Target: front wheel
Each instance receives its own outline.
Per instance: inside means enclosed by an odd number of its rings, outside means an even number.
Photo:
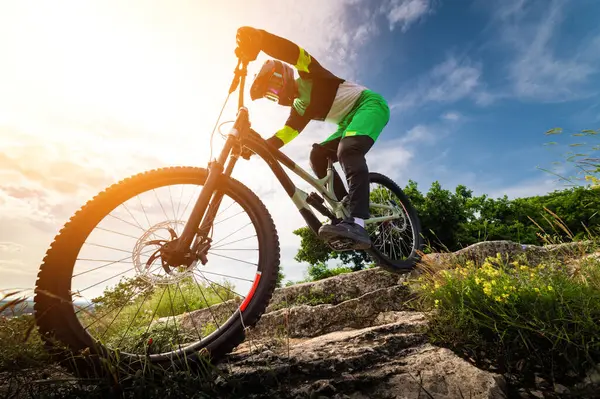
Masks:
[[[207,169],[187,167],[170,167],[139,174],[115,184],[95,197],[79,210],[56,236],[41,265],[35,290],[35,316],[40,333],[50,348],[67,347],[65,365],[85,369],[104,364],[102,358],[114,358],[134,369],[147,366],[147,362],[164,368],[179,367],[209,358],[213,363],[237,346],[244,338],[245,328],[256,324],[266,307],[275,288],[279,265],[279,243],[275,226],[265,206],[251,190],[236,180],[223,176],[217,186],[223,197],[210,233],[210,247],[202,253],[207,257],[179,265],[162,259],[161,249],[180,234],[208,175]],[[71,353],[86,355],[84,361]],[[82,360],[74,364],[69,358]]]
[[[412,270],[420,259],[419,253],[423,246],[420,221],[416,211],[408,198],[397,184],[389,178],[381,174],[371,172],[369,176],[370,190],[370,219],[376,220],[370,224],[367,220],[366,228],[370,236],[372,244],[371,249],[367,251],[376,265],[392,272],[400,273]],[[395,218],[378,222],[376,218],[385,218],[393,215],[397,216]]]

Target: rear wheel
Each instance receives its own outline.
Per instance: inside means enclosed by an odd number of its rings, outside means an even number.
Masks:
[[[155,170],[133,176],[110,187],[95,197],[79,210],[56,236],[41,265],[35,291],[35,317],[39,329],[50,349],[65,345],[68,350],[67,358],[73,359],[72,353],[90,354],[77,363],[65,362],[77,371],[102,365],[101,357],[112,357],[134,369],[144,367],[148,362],[159,365],[164,369],[186,365],[209,358],[213,364],[243,341],[245,328],[256,324],[266,307],[275,288],[279,264],[279,241],[273,221],[264,205],[252,191],[235,179],[223,178],[218,186],[223,198],[211,230],[206,265],[196,260],[190,264],[172,265],[161,258],[161,248],[180,234],[207,177],[207,170],[200,168],[175,167]]]
[[[406,272],[412,270],[420,259],[419,253],[422,249],[423,244],[420,221],[416,211],[408,198],[396,183],[389,178],[381,174],[371,172],[369,176],[370,190],[370,217],[374,218],[390,216],[396,214],[397,218],[381,222],[369,223],[365,226],[371,238],[372,246],[368,252],[376,265],[393,272]]]

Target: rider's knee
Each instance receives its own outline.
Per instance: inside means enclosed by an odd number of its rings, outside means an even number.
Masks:
[[[322,169],[322,165],[324,165],[327,158],[327,151],[320,144],[314,143],[311,150],[309,157],[310,165],[313,170]]]
[[[367,171],[368,169],[364,156],[370,147],[363,136],[360,137],[352,137],[344,138],[340,143],[337,150],[337,155],[341,165],[346,173],[357,173]]]

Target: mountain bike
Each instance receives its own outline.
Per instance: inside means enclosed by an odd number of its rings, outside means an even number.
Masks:
[[[303,169],[282,152],[271,146],[251,128],[248,109],[244,105],[244,90],[248,61],[239,58],[227,97],[211,136],[211,143],[224,108],[231,94],[239,88],[238,112],[217,159],[211,157],[207,167],[168,167],[147,171],[122,180],[96,195],[74,214],[55,237],[40,266],[35,291],[35,317],[38,328],[47,346],[59,358],[57,347],[66,347],[72,358],[85,358],[86,365],[100,366],[102,358],[118,358],[134,370],[149,363],[166,367],[181,367],[207,359],[215,364],[245,339],[247,328],[254,326],[265,310],[276,287],[280,261],[280,247],[278,234],[270,213],[256,194],[230,175],[245,148],[263,159],[315,235],[322,224],[313,209],[334,224],[348,216],[345,202],[336,197],[333,190],[334,162],[329,160],[327,175],[320,180]],[[408,272],[415,267],[422,244],[420,221],[416,212],[399,186],[386,176],[371,172],[371,217],[364,222],[372,240],[372,247],[366,251],[376,265],[392,272]],[[308,194],[293,183],[284,167],[298,176],[315,190]],[[327,243],[333,251],[348,250],[348,242],[340,241]],[[78,372],[83,364],[66,363]],[[233,257],[232,252],[243,254],[241,258]]]

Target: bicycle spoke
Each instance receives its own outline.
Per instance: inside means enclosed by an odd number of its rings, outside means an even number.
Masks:
[[[111,307],[113,308],[109,309],[105,312],[104,312],[103,316],[99,317],[92,316],[94,322],[84,327],[84,329],[88,329],[89,328],[104,317],[105,316],[109,314],[117,308],[115,307]],[[113,324],[117,317],[125,306],[125,305],[121,307],[121,308],[117,314],[113,319],[113,320],[106,329],[104,334],[103,335],[103,336],[110,327]],[[135,293],[132,293],[128,298],[126,302],[125,301],[126,304],[130,302],[133,298],[135,295]],[[148,291],[153,287],[149,287],[141,291],[143,292]]]
[[[242,298],[244,298],[247,296],[242,295],[235,291],[218,283],[213,281],[209,279],[203,275],[198,276],[200,277],[207,281],[220,287],[233,293]],[[195,271],[198,273],[204,273],[201,271]],[[216,292],[219,297],[223,300],[218,293],[219,292]]]
[[[182,185],[181,186],[181,194],[178,202],[178,206],[175,214],[176,214],[175,220],[179,220],[179,211],[180,209],[183,196],[184,187],[186,186]]]
[[[126,205],[127,204],[123,203],[120,205],[124,207],[127,212],[132,218],[138,227],[145,231],[145,230],[143,227],[137,220],[133,215],[132,213]]]
[[[257,237],[256,233],[255,235],[250,236],[240,239],[223,244],[219,246],[211,246],[211,250],[213,250],[224,247],[224,246],[240,242],[246,240],[250,238]],[[221,240],[216,243],[218,243],[224,240]]]
[[[170,285],[167,285],[167,289],[169,297],[170,304],[171,310],[171,314],[173,318],[173,323],[175,330],[175,334],[177,338],[178,344],[179,349],[181,349],[181,346],[179,334],[177,326],[177,322],[172,300],[170,290]],[[168,319],[167,317],[167,321],[168,323]]]
[[[157,305],[154,311],[152,316],[149,320],[149,322],[145,332],[145,334],[147,334],[150,328],[158,310],[158,306],[162,301],[163,296],[164,298],[164,294],[166,290],[167,289],[163,289],[162,293],[157,303]]]
[[[219,243],[232,236],[246,227],[252,224],[252,222],[249,222],[249,223],[240,228],[227,236],[218,241],[212,244],[215,245]]]
[[[213,317],[213,318],[215,321],[215,323],[220,330],[220,326],[219,323],[214,314],[210,304],[206,298],[200,284],[198,282],[194,273],[192,273],[192,276],[195,282],[198,287],[200,293],[204,300],[207,305],[207,308]]]
[[[156,198],[159,203],[160,207],[162,210],[165,217],[165,220],[169,221],[169,217],[168,217],[166,212],[162,204],[162,203],[158,197],[158,195],[156,193],[155,189],[151,190],[154,192]]]
[[[72,274],[72,278],[100,269],[113,264],[120,263],[134,263],[130,261],[126,262],[123,262],[127,259],[130,259],[130,256],[129,256],[116,261],[102,260],[97,260],[81,258],[77,258],[76,260],[80,260],[98,262],[110,262],[103,265],[97,267],[77,274]],[[151,252],[155,252],[157,250],[153,249],[140,253],[140,255],[144,255]]]
[[[178,287],[180,292],[186,309],[186,313],[191,313],[191,312],[188,305],[180,285],[178,282],[177,286]],[[192,316],[192,321],[194,328],[196,331],[197,335],[200,340],[202,339],[202,335],[198,330],[196,323],[196,321]]]
[[[82,292],[90,288],[92,288],[100,284],[110,280],[116,277],[126,273],[135,269],[135,266],[125,271],[106,279],[99,282],[82,290],[77,290],[78,292]]]
[[[218,213],[217,214],[215,217],[215,221],[217,218],[217,217],[224,213],[235,204],[236,204],[236,202],[232,201],[232,203],[224,209]]]
[[[192,199],[196,197],[194,194],[198,188],[197,185],[194,189],[192,196],[191,195],[186,206],[182,212],[180,218],[184,216],[185,214],[192,200]]]
[[[215,223],[213,223],[213,226],[217,225],[230,219],[243,213],[245,213],[245,210],[243,210],[239,212],[238,213],[227,218]]]
[[[131,238],[132,238],[138,241],[139,237],[137,237],[123,233],[100,227],[95,227],[98,229],[104,231]]]
[[[149,220],[147,213],[140,198],[139,199],[139,195],[136,195],[136,199],[137,198],[143,213],[144,213],[145,218],[148,224],[148,227],[152,226],[152,225]]]
[[[138,307],[135,314],[131,320],[127,328],[123,334],[120,340],[119,339],[118,347],[120,347],[123,341],[123,340],[132,326],[134,321],[139,313],[143,306],[143,305],[150,295],[152,291],[148,291],[148,292],[144,297],[142,301]]]
[[[200,277],[209,282],[209,287],[211,287],[215,293],[221,300],[223,304],[227,303],[230,301],[226,301],[213,286],[213,285],[217,285],[245,299],[245,296],[243,296],[234,291],[215,282],[202,275]],[[237,310],[237,308],[235,307],[231,307],[232,303],[229,303],[229,305],[227,305],[231,311],[232,310],[234,314]]]
[[[211,250],[228,251],[258,251],[258,248],[234,248],[224,249],[220,247],[218,248],[211,248]]]
[[[225,258],[236,261],[254,266],[259,266],[257,265],[259,264],[246,261],[239,259],[234,258],[224,255],[213,253],[209,250],[208,253],[219,257]]]
[[[254,280],[242,278],[240,277],[236,277],[228,275],[218,273],[214,272],[206,271],[207,270],[198,271],[201,273],[205,273],[219,276],[224,277],[232,278],[235,279],[245,281],[252,283],[254,282]]]

